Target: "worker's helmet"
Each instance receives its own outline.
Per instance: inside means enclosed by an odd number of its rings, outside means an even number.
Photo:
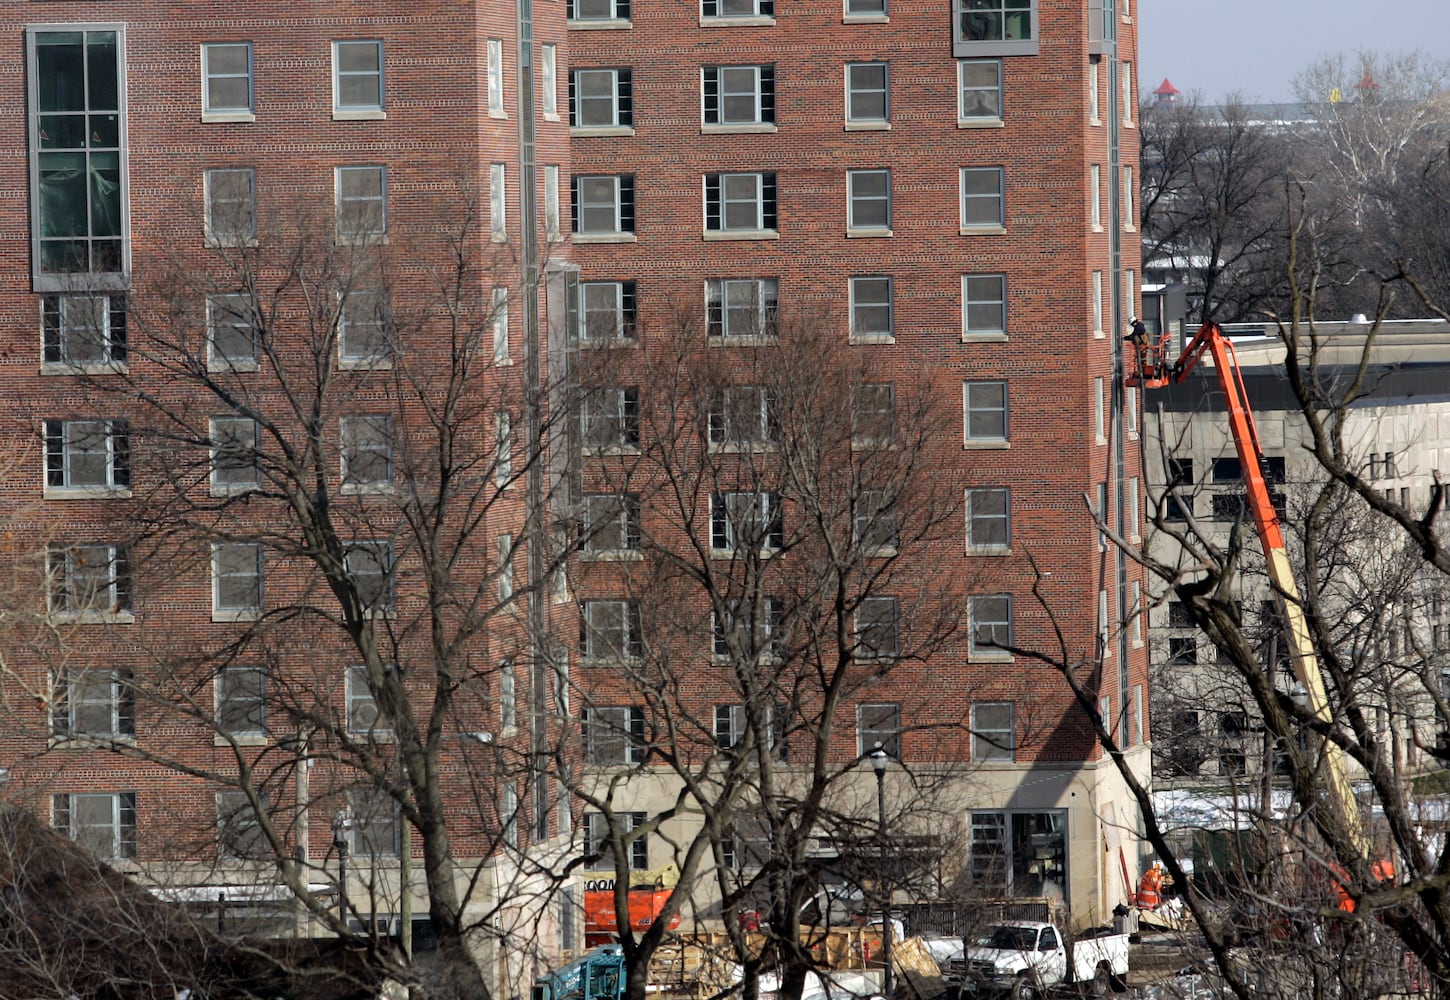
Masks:
[[[1137,322],[1137,318],[1135,316],[1131,316],[1129,319],[1129,324],[1132,324]]]

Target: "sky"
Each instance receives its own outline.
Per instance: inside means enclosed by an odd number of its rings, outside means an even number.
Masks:
[[[1140,88],[1145,98],[1167,77],[1185,96],[1196,91],[1206,103],[1218,103],[1230,92],[1239,91],[1250,104],[1293,100],[1291,79],[1318,55],[1338,52],[1351,53],[1365,49],[1387,54],[1419,49],[1438,58],[1450,59],[1450,0],[1200,0],[1135,0],[1139,34]]]

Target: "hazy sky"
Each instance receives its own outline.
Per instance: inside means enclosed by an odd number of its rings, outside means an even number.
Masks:
[[[1291,79],[1318,54],[1367,50],[1389,53],[1420,49],[1434,56],[1450,59],[1450,0],[1214,0],[1136,0],[1140,51],[1140,86],[1145,98],[1167,77],[1184,95],[1197,91],[1206,102],[1216,103],[1231,91],[1239,90],[1250,103],[1292,100]]]

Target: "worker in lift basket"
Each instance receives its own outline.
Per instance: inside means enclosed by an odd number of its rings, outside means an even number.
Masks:
[[[1131,317],[1129,321],[1130,327],[1129,332],[1125,335],[1125,339],[1133,348],[1135,356],[1135,362],[1144,377],[1153,377],[1156,373],[1150,350],[1150,339],[1145,324],[1138,317]]]

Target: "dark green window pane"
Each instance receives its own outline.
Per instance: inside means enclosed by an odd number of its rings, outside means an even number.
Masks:
[[[122,270],[123,258],[123,247],[122,240],[118,239],[96,240],[91,245],[92,259],[90,265],[90,270],[96,272],[118,272]]]
[[[83,35],[79,32],[50,32],[37,36],[36,54],[37,68],[37,105],[39,111],[85,111],[85,104],[83,46]]]
[[[68,241],[42,241],[41,246],[41,272],[46,273],[68,273],[89,270],[88,250],[86,242],[78,240]]]
[[[86,185],[85,155],[77,153],[44,153],[39,156],[39,183],[40,231],[42,238],[61,236],[83,236],[87,234],[86,217],[87,196]]]
[[[119,111],[118,62],[118,45],[116,32],[92,32],[87,35],[87,56],[89,75],[88,87],[89,95],[89,111]]]
[[[90,148],[105,148],[114,149],[119,148],[120,143],[119,130],[119,116],[114,114],[94,114],[89,117],[89,133],[88,140]]]
[[[1031,26],[1030,13],[1026,12],[1008,14],[1006,20],[1006,39],[1026,39],[1031,38]]]
[[[96,236],[117,236],[121,234],[121,189],[119,152],[99,152],[91,155],[90,185],[91,199],[91,235]]]
[[[40,149],[83,149],[86,145],[86,118],[82,115],[45,115],[40,117],[38,138]]]

